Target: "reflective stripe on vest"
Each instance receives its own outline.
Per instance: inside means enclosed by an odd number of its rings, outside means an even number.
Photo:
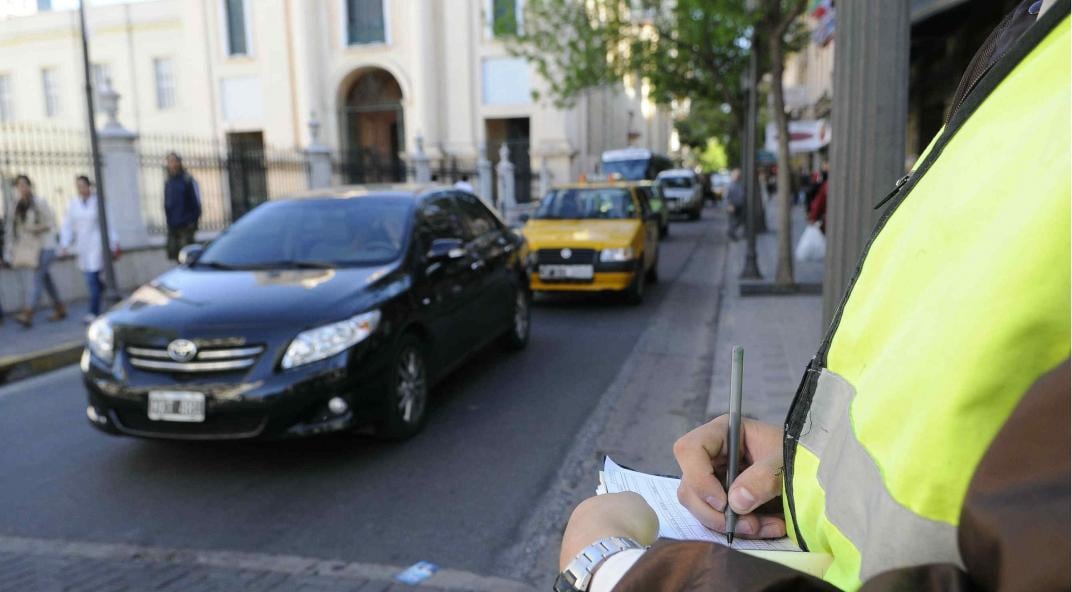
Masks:
[[[1070,356],[1070,219],[1072,147],[1068,134],[1072,109],[1068,5],[1057,5],[1025,35],[1016,62],[1006,62],[1002,75],[979,83],[973,105],[934,147],[931,159],[906,186],[869,245],[862,264],[787,419],[786,501],[791,530],[810,551],[832,553],[834,561],[824,578],[841,588],[854,589],[877,572],[934,562],[960,563],[955,533],[968,484],[990,442],[1033,381]]]

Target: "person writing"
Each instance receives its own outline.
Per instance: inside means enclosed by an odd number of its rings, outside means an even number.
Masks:
[[[635,495],[602,496],[583,502],[573,513],[563,539],[559,566],[565,570],[583,552],[597,553],[589,591],[862,590],[866,592],[954,590],[1069,590],[1069,523],[1070,305],[1072,162],[1069,4],[1046,1],[1023,1],[1001,24],[972,62],[952,102],[950,118],[899,190],[892,196],[823,341],[807,369],[783,427],[746,420],[742,425],[743,470],[727,492],[719,480],[726,461],[728,425],[723,416],[683,436],[673,448],[682,472],[679,500],[708,529],[725,531],[727,506],[739,515],[735,533],[740,539],[788,536],[804,551],[830,556],[821,579],[717,544],[689,541],[655,541],[651,510]]]
[[[84,275],[89,296],[88,311],[83,320],[87,325],[101,313],[101,299],[104,287],[100,276],[103,265],[103,258],[97,200],[97,196],[93,191],[93,185],[87,176],[81,175],[76,178],[76,195],[70,200],[60,233],[60,242],[61,252],[66,253],[73,251],[77,257],[78,266]],[[110,256],[117,258],[119,254],[119,244],[116,234],[110,230],[109,242],[111,251]]]

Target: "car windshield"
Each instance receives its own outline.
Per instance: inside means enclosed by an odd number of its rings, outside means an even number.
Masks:
[[[660,184],[667,188],[683,188],[687,189],[692,187],[694,183],[693,179],[689,177],[679,176],[669,176],[659,179]]]
[[[648,168],[649,160],[645,159],[631,160],[604,161],[602,172],[607,175],[615,174],[626,180],[642,180],[646,178]]]
[[[622,219],[636,217],[636,206],[627,189],[619,188],[575,188],[553,190],[544,197],[535,215],[539,219]]]
[[[406,200],[395,198],[362,197],[354,199],[311,199],[271,202],[258,207],[241,218],[209,245],[195,264],[199,267],[214,267],[224,269],[244,269],[359,266],[385,263],[398,257],[402,251],[413,204]]]

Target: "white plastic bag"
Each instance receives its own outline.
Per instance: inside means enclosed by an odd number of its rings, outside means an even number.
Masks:
[[[825,237],[820,228],[820,224],[817,222],[811,224],[804,230],[796,247],[795,254],[796,261],[818,261],[824,259],[826,246]]]

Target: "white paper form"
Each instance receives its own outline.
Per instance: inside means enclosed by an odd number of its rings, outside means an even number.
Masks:
[[[710,530],[701,524],[677,499],[679,479],[647,474],[634,471],[621,467],[607,456],[601,476],[602,484],[598,493],[615,493],[629,491],[640,494],[659,517],[659,537],[682,540],[696,540],[707,541],[729,546],[738,550],[800,551],[799,547],[787,537],[778,539],[750,540],[737,537],[731,546],[724,535]]]

